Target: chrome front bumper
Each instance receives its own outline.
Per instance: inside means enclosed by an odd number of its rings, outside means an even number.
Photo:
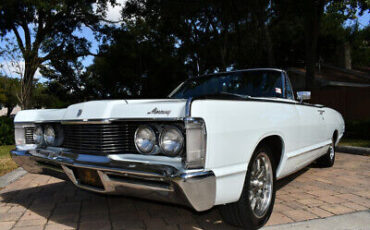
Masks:
[[[118,194],[186,205],[192,207],[198,211],[203,211],[209,209],[214,206],[216,189],[216,180],[213,171],[195,170],[185,170],[177,168],[171,165],[155,164],[148,162],[133,162],[121,161],[111,157],[86,155],[38,149],[39,150],[15,150],[11,151],[11,156],[15,162],[26,170],[31,173],[45,174],[64,179],[68,178],[77,186],[83,189],[101,193],[112,194]],[[74,169],[95,169],[103,186],[99,187],[92,186],[81,183]]]

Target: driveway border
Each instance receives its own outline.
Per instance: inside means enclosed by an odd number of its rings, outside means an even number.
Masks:
[[[336,146],[336,151],[346,153],[360,155],[370,156],[370,148],[363,147],[345,146]]]
[[[306,221],[296,222],[286,224],[267,226],[261,229],[264,230],[305,230],[309,229],[322,230],[332,229],[341,230],[365,230],[370,224],[370,210],[365,211],[354,212],[341,215],[337,215],[325,218],[319,219],[314,219]]]
[[[3,188],[10,184],[14,182],[26,174],[28,173],[23,169],[24,168],[19,167],[18,168],[0,177],[0,188]]]

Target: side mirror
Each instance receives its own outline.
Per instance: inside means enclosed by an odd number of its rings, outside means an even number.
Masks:
[[[297,94],[297,99],[301,102],[305,100],[310,100],[311,98],[311,91],[298,91]]]

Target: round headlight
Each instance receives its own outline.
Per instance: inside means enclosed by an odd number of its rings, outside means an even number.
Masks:
[[[148,154],[152,153],[155,148],[157,141],[156,135],[154,131],[151,127],[147,126],[141,126],[139,127],[138,127],[135,133],[135,137],[134,142],[135,140],[135,145],[137,149],[140,153]]]
[[[36,127],[33,133],[33,140],[35,144],[41,145],[44,141],[43,130],[41,126],[37,126],[39,127]]]
[[[175,156],[181,152],[184,144],[184,138],[182,132],[177,128],[176,127],[168,126],[163,129],[160,136],[160,147],[164,154],[171,156]]]
[[[46,144],[49,145],[53,145],[55,144],[56,134],[56,133],[53,127],[51,126],[47,126],[44,131],[44,139]]]

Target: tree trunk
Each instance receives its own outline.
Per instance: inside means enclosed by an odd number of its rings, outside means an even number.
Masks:
[[[305,86],[306,90],[312,90],[315,86],[315,52],[311,49],[309,48],[310,46],[306,44],[306,71]],[[306,39],[307,41],[307,38]]]
[[[259,26],[262,30],[262,32],[264,39],[266,47],[267,55],[267,59],[269,67],[274,67],[276,66],[273,49],[273,45],[269,30],[267,23],[267,14],[265,10],[266,10],[267,5],[266,5],[259,0],[257,0],[256,3],[258,7],[258,11],[255,13],[257,21]]]
[[[315,86],[315,65],[317,45],[318,38],[319,34],[321,17],[323,13],[325,1],[323,0],[305,0],[304,3],[305,8],[304,13],[305,18],[304,19],[305,39],[306,61],[305,59],[306,69],[306,90],[312,90]]]
[[[22,110],[31,108],[31,100],[33,88],[33,85],[34,75],[38,67],[38,65],[35,61],[31,61],[25,60],[25,69],[23,78],[21,84],[21,89],[20,102]]]
[[[268,57],[268,63],[269,67],[275,67],[276,65],[274,56],[272,40],[271,39],[269,30],[267,25],[264,22],[263,26],[263,30],[265,35],[267,49]]]
[[[8,105],[7,108],[8,109],[7,112],[7,117],[10,117],[11,115],[12,110],[13,112],[14,107]]]
[[[350,44],[348,41],[344,43],[344,67],[349,70],[353,69],[352,68],[351,50]]]

